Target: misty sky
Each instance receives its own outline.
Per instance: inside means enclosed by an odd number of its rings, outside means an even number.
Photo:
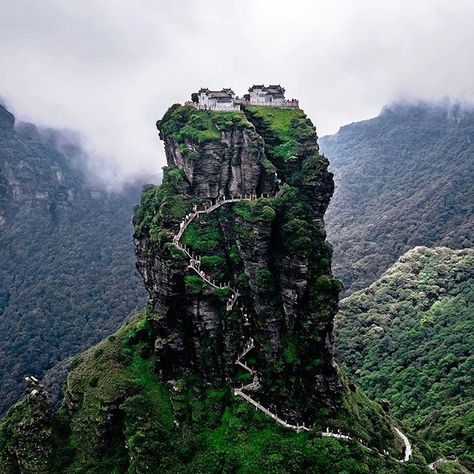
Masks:
[[[474,0],[295,0],[291,1],[261,0],[0,0],[0,96],[18,117],[46,124],[78,130],[87,138],[90,150],[103,160],[103,170],[112,169],[120,176],[145,170],[155,174],[164,164],[164,155],[154,125],[170,104],[187,100],[192,92],[203,86],[214,88],[230,86],[240,95],[253,83],[280,83],[285,86],[289,97],[296,97],[315,123],[320,135],[336,132],[340,125],[377,115],[383,105],[401,98],[441,99],[447,97],[472,101],[474,97]]]

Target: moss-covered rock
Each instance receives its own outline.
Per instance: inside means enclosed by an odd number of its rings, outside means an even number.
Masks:
[[[323,217],[333,189],[332,175],[327,171],[327,161],[318,154],[316,130],[301,110],[252,108],[236,115],[196,110],[192,107],[173,106],[158,124],[168,161],[162,186],[147,188],[134,218],[137,265],[149,294],[148,310],[79,358],[67,381],[64,405],[53,417],[51,473],[148,472],[191,473],[319,472],[376,473],[424,472],[422,456],[416,450],[414,460],[406,466],[395,460],[402,456],[402,445],[392,428],[395,421],[342,376],[333,359],[333,323],[340,286],[331,274],[331,250],[326,240]],[[314,428],[302,434],[289,430],[232,393],[234,388],[253,379],[235,360],[251,336],[255,344],[247,361],[258,374],[259,382],[251,396],[292,424],[305,422]],[[185,253],[172,243],[184,216],[219,199],[245,195],[247,199],[236,204],[227,202],[211,212],[196,216],[180,238],[190,253],[201,257],[201,267],[218,288],[203,281]],[[321,437],[327,426],[363,440],[374,450],[367,450],[359,443]],[[229,296],[239,297],[229,305]],[[378,455],[386,449],[391,455]]]
[[[0,422],[0,473],[5,474],[15,474],[19,473],[30,474],[50,474],[53,446],[52,412],[50,402],[44,388],[34,379],[28,377],[26,395],[24,399],[13,406],[4,418]]]

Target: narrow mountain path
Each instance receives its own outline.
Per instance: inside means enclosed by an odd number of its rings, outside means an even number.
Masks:
[[[222,284],[218,284],[200,269],[201,261],[201,257],[193,254],[189,248],[179,243],[184,233],[193,220],[198,216],[202,214],[207,214],[212,212],[222,206],[229,203],[235,203],[241,201],[254,201],[261,198],[271,197],[271,194],[245,194],[238,197],[218,199],[215,204],[205,205],[203,209],[199,209],[195,205],[193,211],[185,216],[183,220],[180,224],[178,233],[173,237],[173,243],[177,248],[185,253],[190,259],[189,268],[196,272],[204,281],[214,288],[230,288],[231,294],[226,304],[227,311],[231,311],[240,294],[236,288],[231,287],[229,282]],[[244,308],[241,308],[243,313]]]
[[[179,226],[179,230],[173,239],[173,244],[187,255],[190,260],[188,267],[194,271],[204,281],[213,288],[227,288],[232,292],[226,304],[226,310],[231,312],[240,294],[237,288],[233,288],[229,282],[223,283],[218,283],[200,269],[201,263],[201,257],[193,253],[191,249],[180,243],[183,234],[196,217],[202,214],[208,214],[226,204],[247,200],[254,201],[263,197],[273,197],[268,194],[259,195],[253,194],[248,194],[236,197],[219,199],[213,204],[205,205],[203,209],[194,206],[193,211],[185,216]],[[257,373],[243,361],[249,352],[255,347],[253,338],[249,337],[243,351],[237,357],[235,363],[252,375],[252,383],[233,388],[234,395],[243,399],[284,427],[299,432],[314,430],[314,426],[309,426],[289,423],[262,405],[245,392],[258,390],[260,383]],[[320,432],[321,436],[353,441],[358,443],[367,450],[376,452],[382,456],[390,455],[388,451],[381,452],[375,449],[369,448],[361,439],[352,437],[339,431],[337,432],[331,431],[328,426],[325,431]],[[405,434],[397,428],[393,428],[404,444],[404,458],[398,462],[407,462],[412,457],[412,446]],[[245,308],[240,307],[246,325],[248,325],[248,316]]]
[[[453,459],[441,458],[429,464],[428,467],[431,470],[436,470],[437,467],[450,461],[455,461],[458,459],[452,458]]]
[[[412,446],[409,440],[405,434],[400,430],[396,427],[394,427],[394,429],[398,435],[403,441],[405,446],[405,451],[404,460],[405,462],[409,460],[411,458],[412,454]]]

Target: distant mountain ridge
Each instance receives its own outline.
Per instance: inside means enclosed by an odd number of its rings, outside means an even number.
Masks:
[[[402,103],[385,107],[378,117],[344,126],[334,135],[320,138],[321,149],[328,158],[335,174],[336,190],[326,216],[329,240],[334,246],[334,273],[343,278],[347,293],[369,285],[404,252],[418,245],[442,245],[454,248],[462,248],[474,246],[474,139],[474,108],[459,104],[451,105],[420,103]]]
[[[15,124],[15,117],[0,105],[0,413],[9,407],[23,392],[23,377],[30,374],[41,377],[45,371],[67,357],[89,346],[111,332],[133,311],[144,304],[145,300],[140,280],[134,268],[133,247],[130,235],[133,206],[138,202],[141,185],[134,184],[117,193],[109,193],[90,183],[85,173],[84,152],[81,147],[63,132],[51,129],[38,129],[35,125],[25,123]]]
[[[375,282],[365,289],[358,291],[341,301],[340,310],[336,318],[336,359],[345,365],[356,382],[374,399],[385,399],[389,401],[392,412],[444,454],[456,455],[471,471],[474,467],[474,343],[474,249],[453,250],[443,247],[432,248],[418,247],[407,252]]]

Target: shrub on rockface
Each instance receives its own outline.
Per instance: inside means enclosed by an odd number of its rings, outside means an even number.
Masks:
[[[141,205],[136,210],[133,221],[135,234],[138,238],[147,235],[154,241],[158,243],[162,246],[169,238],[169,231],[165,228],[164,224],[172,220],[179,222],[186,214],[189,210],[190,206],[179,193],[179,187],[183,181],[185,176],[182,170],[174,166],[168,166],[163,168],[163,180],[161,186],[153,186],[145,189],[142,195]]]
[[[199,222],[192,222],[187,228],[183,235],[182,240],[183,244],[200,253],[214,250],[219,247],[223,239],[223,237],[217,221],[210,219],[207,223],[203,224]]]
[[[249,222],[257,222],[261,221],[266,222],[272,222],[275,218],[274,199],[270,198],[263,198],[253,201],[246,200],[238,202],[234,206],[234,212],[236,215]]]
[[[204,286],[203,279],[196,275],[187,275],[184,277],[184,281],[186,288],[190,293],[195,294],[199,294],[202,290]]]
[[[256,275],[256,280],[259,292],[271,292],[274,288],[275,283],[273,274],[267,269],[259,269]]]

